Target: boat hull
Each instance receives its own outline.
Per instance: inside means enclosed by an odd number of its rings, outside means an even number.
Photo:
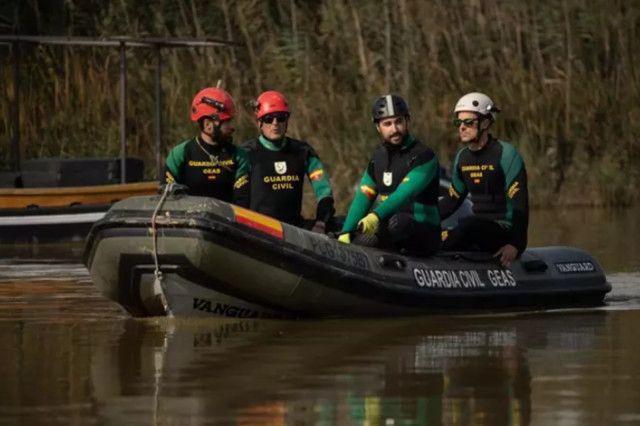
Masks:
[[[441,253],[429,258],[415,258],[374,249],[342,244],[326,236],[315,234],[213,199],[175,195],[165,201],[154,223],[150,219],[161,197],[136,197],[118,203],[93,227],[86,244],[85,259],[94,283],[105,295],[135,316],[165,315],[188,316],[214,316],[262,318],[297,317],[376,317],[448,312],[466,312],[600,305],[610,287],[599,264],[586,252],[570,247],[531,248],[507,270],[484,253]]]

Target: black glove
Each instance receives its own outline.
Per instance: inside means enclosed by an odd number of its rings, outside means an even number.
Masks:
[[[321,221],[327,224],[331,220],[335,212],[334,201],[333,197],[328,196],[328,197],[323,198],[319,201],[317,205],[316,216],[316,221]]]

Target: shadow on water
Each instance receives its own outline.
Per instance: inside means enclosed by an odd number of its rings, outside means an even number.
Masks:
[[[610,424],[623,414],[640,417],[636,402],[640,396],[640,367],[626,365],[637,357],[632,343],[624,343],[625,334],[618,327],[640,322],[638,312],[619,312],[616,317],[603,311],[488,317],[447,317],[354,321],[292,322],[262,321],[191,321],[168,319],[149,321],[130,320],[77,326],[75,332],[52,325],[41,331],[63,339],[55,348],[44,366],[32,346],[48,340],[14,328],[13,350],[2,357],[5,365],[10,361],[15,368],[9,378],[5,370],[1,394],[0,423],[10,415],[31,423],[54,413],[71,423],[93,419],[102,424],[311,424],[471,424],[518,425],[555,423],[578,418],[580,424]],[[605,386],[610,390],[605,403],[601,391]],[[603,404],[616,406],[603,411]]]

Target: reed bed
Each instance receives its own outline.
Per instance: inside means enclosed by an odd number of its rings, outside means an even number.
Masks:
[[[280,90],[288,96],[293,112],[289,134],[313,143],[330,172],[340,211],[350,203],[354,186],[378,141],[369,117],[371,103],[378,95],[391,91],[407,96],[412,110],[412,132],[436,150],[442,164],[449,166],[459,146],[450,113],[458,97],[472,89],[488,93],[503,110],[493,134],[513,142],[524,155],[529,173],[532,205],[628,205],[639,201],[640,190],[640,0],[543,0],[531,3],[518,0],[382,0],[374,2],[363,0],[296,1],[292,0],[207,0],[128,2],[109,0],[25,0],[0,8],[0,22],[12,22],[11,31],[58,35],[211,36],[242,42],[243,48],[176,49],[163,51],[164,149],[195,135],[196,129],[188,119],[189,102],[199,89],[222,79],[240,107],[237,123],[237,141],[256,135],[256,128],[246,103],[264,90]],[[20,125],[23,157],[119,155],[118,50],[105,48],[24,47],[21,70]],[[129,153],[146,159],[148,176],[155,175],[153,88],[154,62],[150,52],[132,48],[127,51],[128,70],[127,125]],[[0,75],[2,98],[0,102],[0,140],[11,142],[12,50],[1,46]],[[1,143],[0,161],[10,164],[10,143]]]

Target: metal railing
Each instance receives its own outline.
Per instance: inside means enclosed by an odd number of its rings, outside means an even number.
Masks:
[[[129,47],[137,48],[141,47],[154,49],[155,53],[155,122],[156,138],[155,142],[157,175],[160,180],[163,160],[162,149],[162,90],[161,86],[162,68],[162,59],[161,50],[167,48],[212,47],[242,47],[240,43],[212,38],[170,38],[114,36],[102,37],[42,36],[14,35],[0,35],[0,45],[12,46],[14,53],[13,75],[14,79],[13,120],[13,141],[12,148],[13,170],[17,172],[20,168],[19,94],[20,90],[20,44],[54,45],[58,46],[119,47],[120,57],[120,114],[121,174],[120,179],[121,183],[126,183],[126,155],[127,151],[126,134],[126,102],[127,80],[125,49]]]

